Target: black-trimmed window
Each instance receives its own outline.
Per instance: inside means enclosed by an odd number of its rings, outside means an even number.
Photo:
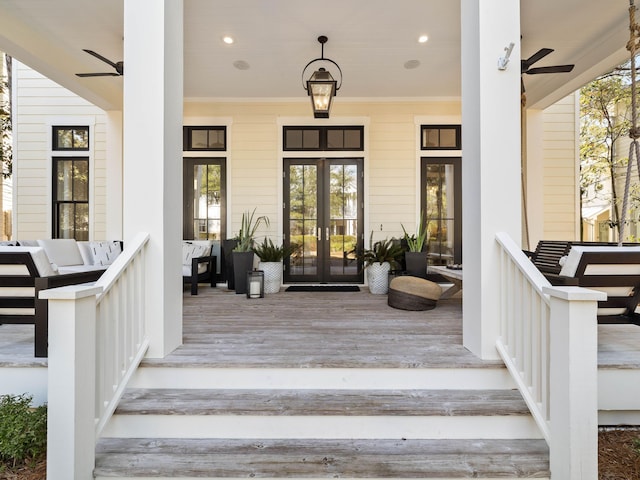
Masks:
[[[184,158],[183,165],[183,238],[201,240],[224,240],[226,231],[226,158]]]
[[[52,150],[57,151],[89,151],[89,126],[52,126]]]
[[[286,151],[360,151],[364,150],[364,126],[325,126],[321,127],[309,126],[283,126],[283,149]]]
[[[53,238],[72,238],[80,241],[89,239],[89,157],[53,157]]]
[[[183,126],[183,151],[225,151],[227,147],[226,144],[226,126]]]
[[[421,150],[461,150],[461,125],[421,125]]]

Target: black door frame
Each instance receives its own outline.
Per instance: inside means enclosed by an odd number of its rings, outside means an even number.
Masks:
[[[462,157],[426,157],[422,156],[420,164],[421,186],[421,202],[425,225],[427,220],[426,215],[427,207],[426,186],[426,166],[429,164],[438,164],[453,165],[454,169],[454,227],[453,250],[453,263],[462,264]]]
[[[357,231],[356,236],[358,249],[362,249],[364,238],[364,159],[360,157],[318,157],[310,158],[283,158],[283,234],[284,244],[289,246],[291,237],[290,226],[290,185],[289,174],[291,165],[317,165],[317,223],[316,227],[318,240],[316,273],[312,275],[291,275],[289,258],[285,259],[285,268],[284,279],[285,283],[363,283],[364,279],[361,262],[355,259],[355,254],[344,251],[342,261],[344,265],[354,269],[356,273],[340,275],[332,274],[331,269],[330,243],[328,236],[331,220],[329,201],[330,195],[330,166],[338,164],[349,165],[356,165],[357,171]]]
[[[221,192],[220,205],[221,216],[220,221],[220,241],[226,238],[226,218],[227,214],[226,209],[226,157],[183,157],[183,239],[187,240],[196,238],[193,226],[194,211],[193,204],[190,200],[191,192],[193,189],[193,167],[196,165],[219,165],[221,169],[221,180],[220,190]]]

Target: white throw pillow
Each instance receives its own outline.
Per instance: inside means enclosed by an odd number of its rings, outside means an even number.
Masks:
[[[107,266],[112,264],[115,259],[119,256],[122,251],[120,241],[93,241],[89,242],[94,265],[98,265]]]
[[[210,245],[196,244],[189,242],[183,242],[182,250],[182,261],[183,265],[191,267],[192,259],[200,257],[209,255],[211,249]]]

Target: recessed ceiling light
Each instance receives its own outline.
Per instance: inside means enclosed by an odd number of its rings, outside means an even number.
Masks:
[[[251,67],[250,66],[247,61],[242,60],[238,60],[238,61],[233,62],[233,66],[238,69],[241,70],[247,70]]]
[[[229,45],[233,44],[235,40],[234,39],[233,37],[227,35],[222,37],[222,41],[226,44]]]
[[[428,40],[428,36],[426,35],[421,35],[418,39],[419,43],[426,43]]]
[[[414,69],[420,66],[420,61],[418,60],[409,60],[404,63],[404,68],[407,69]]]

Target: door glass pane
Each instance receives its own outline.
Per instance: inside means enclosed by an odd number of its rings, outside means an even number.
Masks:
[[[89,205],[86,203],[75,204],[75,233],[74,238],[78,241],[85,241],[89,240]]]
[[[220,230],[221,226],[221,165],[200,164],[194,165],[193,176],[193,185],[194,239],[220,240],[221,236]]]
[[[358,273],[358,266],[353,253],[356,247],[358,226],[357,219],[357,169],[355,165],[331,165],[330,170],[330,191],[329,206],[330,210],[329,241],[330,259],[329,257],[331,275],[349,274],[354,275]]]
[[[87,160],[76,160],[72,163],[74,164],[73,173],[73,199],[76,201],[88,201],[89,188],[88,177],[89,173],[88,170],[89,166]]]
[[[431,164],[426,167],[426,188],[427,250],[429,254],[429,263],[435,265],[444,265],[453,261],[454,247],[454,200],[455,196],[454,187],[454,164]]]
[[[73,160],[56,161],[57,169],[57,201],[69,201],[73,200]]]
[[[59,205],[58,213],[59,212],[58,218],[59,226],[58,238],[63,238],[65,239],[74,238],[74,230],[73,226],[74,218],[74,205],[71,203],[63,203]]]
[[[290,261],[290,275],[317,275],[317,258],[318,252],[317,229],[318,225],[317,212],[317,165],[291,165],[289,171],[289,201],[290,205],[289,226],[290,236],[289,241],[291,246],[297,249]]]

